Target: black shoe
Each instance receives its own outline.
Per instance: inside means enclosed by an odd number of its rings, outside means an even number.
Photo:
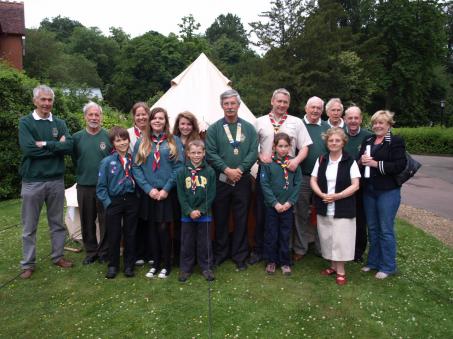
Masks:
[[[86,256],[82,263],[84,265],[88,265],[93,263],[97,260],[97,256]]]
[[[130,267],[126,267],[124,271],[124,275],[129,278],[129,277],[133,277],[135,276],[134,269]]]
[[[252,252],[247,262],[249,265],[253,265],[261,261],[262,260],[261,255],[255,252]]]
[[[243,271],[247,269],[247,266],[245,262],[240,262],[236,263],[236,265],[237,271]]]
[[[178,279],[179,282],[186,282],[189,278],[191,275],[191,273],[185,272],[180,272]]]
[[[108,269],[108,270],[105,276],[108,279],[112,279],[116,277],[117,273],[117,268],[113,266],[109,266]]]
[[[209,281],[214,281],[215,279],[214,273],[210,270],[206,270],[202,272],[202,274],[208,282]]]
[[[108,263],[109,259],[108,261],[108,256],[104,255],[102,257],[101,255],[98,259],[98,261],[101,265],[102,264]]]

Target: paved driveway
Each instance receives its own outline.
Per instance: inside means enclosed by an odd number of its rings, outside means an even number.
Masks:
[[[416,175],[403,185],[402,192],[402,203],[408,205],[430,211],[437,215],[453,220],[453,157],[425,156],[416,156],[413,157],[423,164],[421,168]]]

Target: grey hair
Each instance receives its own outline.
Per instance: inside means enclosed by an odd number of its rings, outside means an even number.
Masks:
[[[327,103],[325,108],[326,110],[326,112],[328,112],[332,106],[336,103],[340,105],[342,113],[344,109],[344,108],[340,98],[331,98]]]
[[[313,96],[311,97],[307,100],[306,107],[313,101],[320,101],[323,107],[324,110],[324,101],[320,98],[316,96]]]
[[[355,109],[358,111],[360,116],[362,115],[362,113],[361,109],[357,106],[353,105],[353,106],[348,107],[345,112],[345,116],[346,115],[350,112]]]
[[[99,111],[102,115],[102,107],[96,103],[91,101],[89,102],[83,106],[83,111],[85,116],[86,115],[88,110],[93,107],[98,108]]]
[[[33,89],[33,99],[37,99],[42,92],[45,93],[51,94],[52,99],[54,99],[55,95],[53,90],[49,87],[45,85],[40,85]]]
[[[282,94],[288,96],[289,100],[291,97],[290,93],[287,89],[283,88],[278,88],[280,89],[276,89],[273,93],[272,98],[273,100],[277,94]]]
[[[241,99],[239,94],[236,90],[230,89],[231,90],[227,90],[220,95],[220,104],[222,105],[224,100],[231,97],[236,97],[239,105],[241,103]]]

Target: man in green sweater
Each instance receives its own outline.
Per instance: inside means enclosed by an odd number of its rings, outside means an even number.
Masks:
[[[66,229],[63,222],[64,199],[64,155],[72,153],[73,140],[64,121],[56,117],[51,113],[54,100],[54,93],[52,89],[44,85],[40,85],[33,90],[33,102],[36,108],[32,113],[21,118],[19,122],[19,142],[22,153],[20,172],[22,179],[21,195],[22,199],[23,247],[23,258],[21,262],[22,272],[20,276],[24,279],[30,278],[35,270],[36,258],[36,234],[40,213],[44,202],[47,208],[47,215],[50,231],[52,247],[51,258],[54,264],[63,268],[69,268],[74,265],[63,257]]]
[[[102,263],[107,261],[108,250],[104,212],[102,204],[96,197],[96,185],[98,180],[99,166],[102,159],[110,154],[112,148],[107,131],[101,127],[102,121],[102,108],[94,102],[90,102],[83,107],[84,117],[87,127],[73,135],[74,142],[73,161],[76,167],[77,185],[77,198],[80,215],[82,235],[86,256],[82,263],[85,265],[93,263],[98,259]],[[98,218],[100,238],[98,243],[96,235],[96,218]]]
[[[221,105],[224,112],[224,117],[213,124],[208,128],[206,136],[206,146],[207,160],[216,172],[216,197],[213,204],[213,210],[216,227],[216,235],[214,251],[216,265],[219,265],[229,257],[229,229],[228,224],[230,212],[233,211],[234,225],[231,248],[231,257],[240,271],[247,268],[245,261],[248,255],[248,245],[247,230],[248,210],[251,198],[251,180],[250,169],[257,160],[258,150],[258,141],[257,134],[253,125],[238,117],[238,112],[241,101],[238,93],[234,90],[228,90],[221,94],[220,99]]]
[[[305,109],[306,113],[303,120],[312,141],[312,144],[308,146],[308,154],[301,166],[303,176],[301,189],[297,203],[295,207],[295,226],[293,234],[293,248],[294,254],[293,259],[296,261],[301,260],[308,250],[308,246],[310,242],[315,242],[317,255],[321,253],[320,245],[316,227],[311,225],[310,220],[310,205],[312,204],[313,192],[310,186],[311,173],[317,159],[321,154],[325,154],[327,151],[325,144],[321,136],[330,127],[326,122],[321,120],[321,116],[324,108],[324,101],[317,96],[310,98],[307,102]]]
[[[350,106],[345,112],[346,133],[348,137],[348,141],[344,148],[344,149],[353,159],[358,160],[360,150],[362,142],[373,134],[367,129],[361,127],[362,121],[362,113],[359,107],[355,106]],[[367,239],[366,220],[364,212],[362,196],[362,189],[359,189],[356,193],[356,233],[355,252],[354,261],[358,262],[362,262],[362,257],[367,245]]]

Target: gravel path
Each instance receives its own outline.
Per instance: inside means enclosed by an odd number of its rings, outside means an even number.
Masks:
[[[432,235],[447,245],[453,248],[453,220],[448,219],[438,216],[431,212],[427,211],[423,209],[417,208],[410,206],[401,204],[398,213],[398,217],[407,221],[417,227]]]

